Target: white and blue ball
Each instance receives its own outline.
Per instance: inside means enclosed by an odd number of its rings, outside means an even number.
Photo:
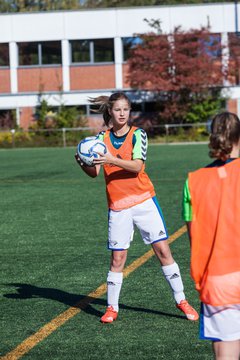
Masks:
[[[104,142],[98,139],[98,138],[94,136],[92,137],[87,137],[80,142],[77,147],[77,153],[79,157],[83,163],[89,166],[93,166],[93,160],[100,157],[98,153],[100,153],[107,154],[107,148]]]

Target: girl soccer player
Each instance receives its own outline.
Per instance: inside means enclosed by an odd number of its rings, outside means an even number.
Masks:
[[[107,311],[101,318],[102,323],[110,323],[117,319],[119,308],[119,297],[123,279],[123,271],[127,256],[127,252],[133,235],[134,225],[138,228],[145,244],[151,245],[162,267],[163,273],[172,290],[176,305],[186,316],[190,320],[198,320],[198,314],[189,304],[185,298],[183,285],[178,265],[174,260],[167,242],[168,236],[161,210],[155,195],[155,191],[153,185],[145,171],[145,164],[147,152],[147,136],[144,130],[129,125],[129,121],[131,106],[129,98],[123,93],[114,93],[110,97],[102,96],[89,100],[94,104],[99,106],[99,112],[103,114],[104,121],[109,129],[99,134],[99,139],[103,140],[108,150],[107,154],[100,154],[100,158],[95,160],[93,167],[86,166],[76,154],[76,159],[85,173],[92,177],[96,177],[99,173],[101,165],[103,167],[106,184],[106,188],[109,211],[108,232],[108,248],[112,251],[110,269],[107,276]]]
[[[190,174],[185,184],[183,200],[183,215],[188,227],[191,244],[191,274],[196,284],[196,288],[199,292],[201,303],[200,328],[200,339],[212,340],[216,360],[240,360],[240,354],[240,161],[239,157],[240,147],[240,120],[234,113],[225,112],[215,116],[212,122],[209,147],[210,151],[210,156],[217,159],[209,165]]]

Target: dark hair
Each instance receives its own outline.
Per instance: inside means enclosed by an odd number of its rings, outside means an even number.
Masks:
[[[113,93],[110,97],[106,96],[101,96],[94,98],[89,98],[89,102],[93,103],[91,104],[99,105],[99,109],[97,110],[92,110],[92,111],[103,114],[104,123],[105,123],[108,127],[111,120],[111,116],[109,112],[112,108],[114,104],[117,100],[121,100],[123,99],[127,101],[130,107],[131,107],[131,102],[127,95],[124,94],[126,93],[120,92],[115,92],[117,93]]]
[[[240,139],[240,121],[237,115],[233,113],[228,112],[224,112],[216,115],[213,119],[211,125],[211,131],[209,147],[210,148],[209,155],[210,157],[225,160],[230,156],[233,146],[233,145],[238,143]]]

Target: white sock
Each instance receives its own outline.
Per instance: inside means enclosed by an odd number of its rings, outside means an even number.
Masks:
[[[170,265],[162,266],[162,270],[164,275],[166,279],[169,284],[173,294],[173,296],[177,304],[178,304],[183,300],[185,300],[185,297],[183,284],[180,272],[180,270],[177,263],[175,261],[174,263]]]
[[[108,273],[107,280],[107,300],[108,306],[112,306],[114,309],[114,310],[118,312],[119,310],[119,297],[123,280],[123,275],[122,271],[121,273],[109,271]]]

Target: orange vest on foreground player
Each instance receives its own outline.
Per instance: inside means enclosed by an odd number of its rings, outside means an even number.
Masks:
[[[131,207],[155,196],[155,193],[153,185],[145,171],[145,165],[143,164],[142,170],[138,173],[131,172],[110,164],[104,164],[104,173],[106,184],[108,207],[113,210],[118,211]],[[110,139],[110,130],[107,130],[104,137],[104,141],[108,149],[113,156],[127,160],[132,160],[132,152],[133,148],[132,141],[134,131],[138,128],[132,126],[124,142],[119,149],[114,148]]]
[[[240,303],[240,159],[237,159],[221,167],[203,168],[194,172],[189,174],[189,187],[193,211],[193,219],[191,223],[191,274],[194,280],[202,302],[215,306]]]

